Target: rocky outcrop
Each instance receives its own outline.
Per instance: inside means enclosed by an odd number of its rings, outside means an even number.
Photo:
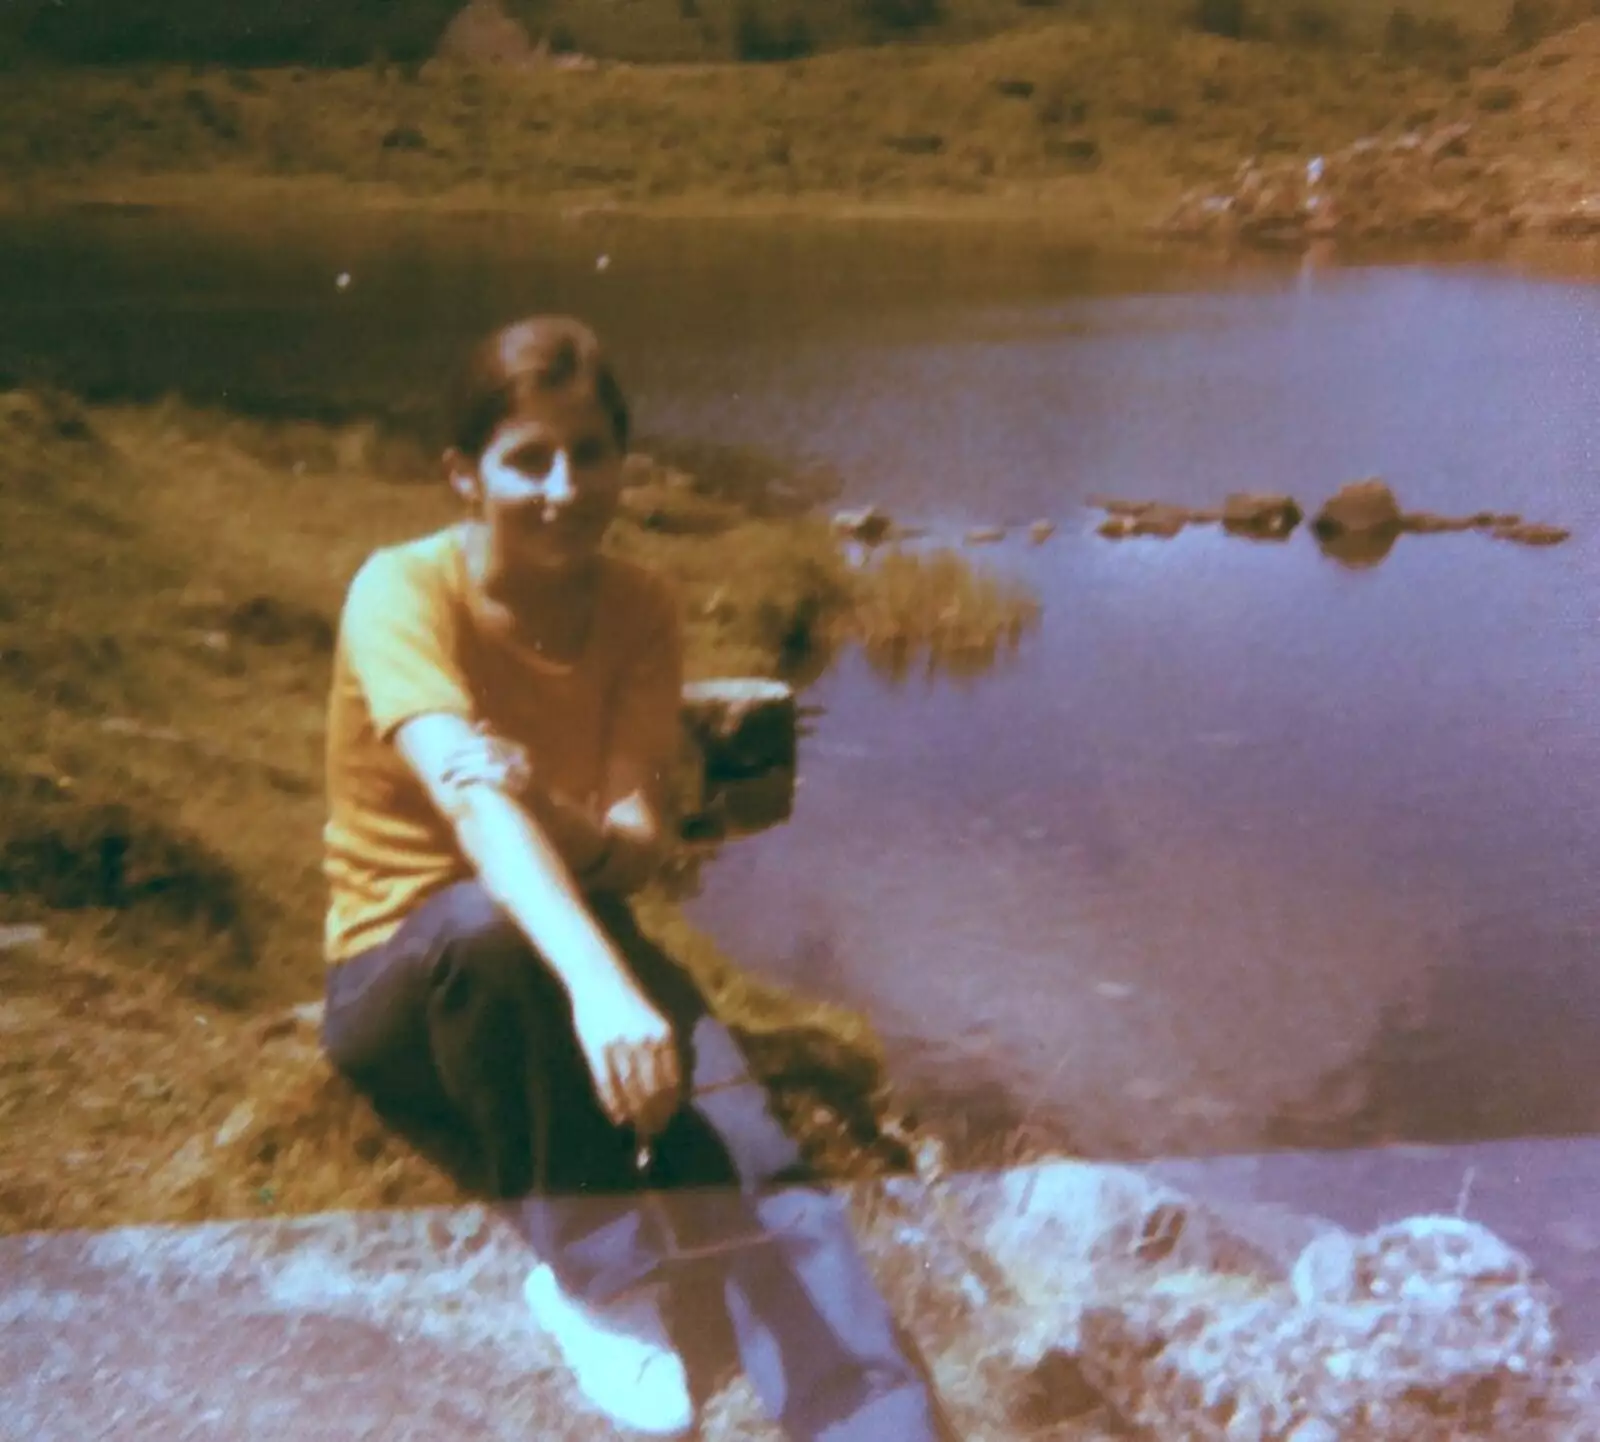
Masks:
[[[1131,1420],[1154,1436],[1225,1442],[1238,1438],[1386,1442],[1452,1442],[1464,1436],[1570,1440],[1576,1421],[1566,1390],[1552,1297],[1523,1257],[1483,1228],[1453,1217],[1415,1217],[1358,1237],[1332,1232],[1311,1243],[1293,1268],[1290,1289],[1251,1296],[1207,1278],[1173,1277],[1136,1295],[1093,1305],[1084,1316],[1082,1348],[1085,1374]]]
[[[1591,105],[1600,71],[1600,19],[1553,34],[1538,46],[1476,76],[1441,107],[1417,105],[1407,123],[1323,153],[1280,158],[1250,157],[1216,183],[1190,190],[1155,230],[1167,238],[1249,248],[1305,250],[1321,245],[1340,249],[1372,243],[1549,241],[1591,243],[1600,238],[1600,193],[1594,177],[1597,151]]]
[[[797,749],[797,704],[793,688],[783,682],[757,677],[729,677],[690,682],[683,687],[681,716],[704,759],[706,779],[714,781],[746,779],[777,768],[794,769]]]
[[[1481,1225],[1454,1216],[1415,1216],[1357,1235],[1315,1218],[1259,1206],[1224,1208],[1201,1203],[1128,1167],[1057,1161],[1001,1177],[952,1179],[937,1210],[907,1189],[897,1235],[939,1264],[933,1269],[982,1321],[986,1345],[1001,1349],[1037,1424],[1100,1410],[1120,1432],[1163,1442],[1455,1442],[1471,1436],[1522,1442],[1571,1442],[1600,1436],[1595,1379],[1564,1354],[1555,1296],[1522,1255]]]

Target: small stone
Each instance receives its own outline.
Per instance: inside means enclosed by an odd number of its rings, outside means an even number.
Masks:
[[[965,538],[968,544],[992,544],[1005,540],[1006,532],[1003,527],[978,527],[968,531]]]
[[[255,1120],[255,1110],[253,1102],[246,1100],[233,1107],[216,1134],[215,1143],[218,1147],[225,1148],[231,1146],[248,1132]]]
[[[1332,1424],[1322,1418],[1311,1418],[1300,1422],[1288,1435],[1286,1442],[1340,1442],[1339,1432]]]
[[[0,925],[0,952],[16,950],[40,944],[46,939],[46,932],[42,926],[32,925]]]
[[[1224,527],[1233,532],[1277,537],[1289,535],[1304,517],[1301,507],[1292,497],[1285,495],[1236,492],[1226,496],[1221,516]]]
[[[1055,534],[1056,526],[1054,522],[1047,520],[1040,520],[1033,523],[1029,529],[1030,540],[1036,545],[1041,544]]]

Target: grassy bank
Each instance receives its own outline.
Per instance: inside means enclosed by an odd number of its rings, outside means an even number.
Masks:
[[[85,407],[68,396],[0,392],[0,830],[0,926],[41,928],[41,936],[4,950],[6,1054],[0,1066],[0,1228],[12,1230],[446,1200],[447,1185],[325,1070],[312,1026],[291,1009],[320,995],[322,716],[334,623],[346,581],[371,547],[444,524],[453,511],[414,447],[373,427],[268,423],[176,405]],[[929,559],[921,585],[848,565],[819,516],[774,514],[742,486],[740,467],[707,481],[640,457],[612,543],[672,576],[682,597],[693,674],[802,671],[830,648],[857,642],[968,657],[1016,635],[1033,614],[1028,600],[969,570]],[[686,926],[665,888],[644,901],[646,922],[695,973],[750,1047],[820,1166],[843,1171],[895,1159],[875,1130],[883,1087],[877,1043],[861,1018],[760,986]]]
[[[12,206],[97,198],[221,207],[293,192],[313,204],[505,209],[608,205],[670,211],[800,208],[815,213],[867,209],[1041,215],[1100,238],[1134,235],[1167,210],[1184,188],[1230,172],[1244,153],[1306,153],[1338,147],[1427,105],[1441,106],[1465,80],[1416,55],[1362,45],[1231,38],[1137,12],[1072,19],[1047,8],[1003,33],[961,43],[849,49],[779,65],[636,66],[470,73],[436,66],[328,71],[20,71],[8,76],[0,109],[0,171]]]

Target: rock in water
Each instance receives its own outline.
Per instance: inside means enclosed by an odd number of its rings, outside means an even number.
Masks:
[[[837,536],[867,545],[876,545],[887,539],[893,529],[893,524],[889,516],[873,505],[839,512],[832,517],[832,529]]]
[[[1302,509],[1292,497],[1283,495],[1244,493],[1232,493],[1226,497],[1222,513],[1222,523],[1229,532],[1275,538],[1289,535],[1303,518]]]
[[[1374,477],[1346,485],[1327,501],[1311,524],[1316,534],[1324,538],[1346,535],[1377,535],[1400,532],[1404,517],[1393,492],[1380,478]]]
[[[1159,504],[1143,511],[1131,520],[1130,533],[1135,536],[1147,536],[1170,538],[1178,535],[1191,520],[1191,513],[1181,507]]]
[[[707,781],[749,777],[776,768],[794,769],[797,755],[797,707],[793,689],[785,683],[764,678],[734,677],[709,679],[688,684],[684,687],[682,714],[686,726],[702,753]]]
[[[1570,537],[1570,531],[1560,527],[1529,523],[1497,526],[1493,532],[1494,538],[1516,542],[1525,545],[1545,546],[1558,544]]]

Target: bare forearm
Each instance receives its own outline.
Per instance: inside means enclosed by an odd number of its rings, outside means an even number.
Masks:
[[[590,913],[580,885],[569,870],[555,843],[516,801],[487,786],[475,787],[456,815],[456,832],[462,850],[488,891],[509,914],[573,996],[628,979],[619,958]]]

